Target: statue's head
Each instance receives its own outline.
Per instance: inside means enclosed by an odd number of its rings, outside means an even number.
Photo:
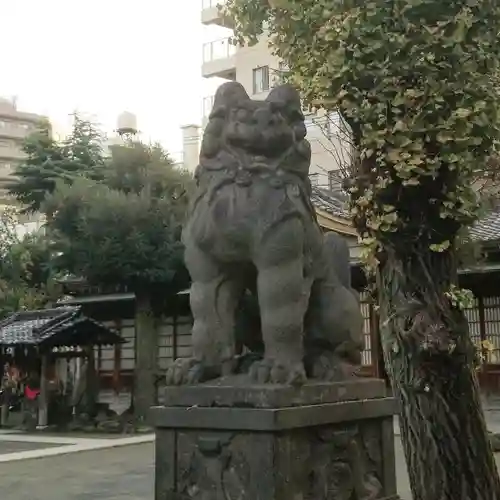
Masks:
[[[210,121],[219,124],[218,130],[222,139],[221,144],[225,143],[234,148],[240,149],[251,154],[270,157],[281,155],[296,143],[304,139],[306,131],[299,95],[295,89],[288,85],[279,86],[273,89],[265,100],[251,100],[242,85],[236,82],[230,82],[222,85],[218,90],[215,96],[213,110],[210,116]]]

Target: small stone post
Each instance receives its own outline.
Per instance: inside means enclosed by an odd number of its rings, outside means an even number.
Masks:
[[[38,397],[38,428],[43,428],[47,427],[48,423],[48,398],[49,400],[48,380],[49,352],[41,352],[41,362],[40,385],[40,393]]]

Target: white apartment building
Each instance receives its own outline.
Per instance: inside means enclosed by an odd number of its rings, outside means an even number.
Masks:
[[[22,149],[23,142],[26,137],[35,130],[39,122],[46,118],[40,115],[19,110],[15,98],[12,99],[0,97],[0,211],[9,210],[18,205],[16,201],[7,193],[6,188],[7,183],[11,180],[12,173],[15,169],[25,158],[25,154]],[[44,222],[43,217],[38,214],[22,214],[18,213],[17,218],[19,222],[16,231],[20,238],[30,232],[40,230]]]
[[[203,53],[202,76],[208,79],[234,80],[240,82],[253,99],[265,99],[271,88],[279,82],[285,68],[278,58],[272,54],[267,37],[263,36],[257,45],[250,47],[238,47],[232,44],[230,38],[232,34],[230,21],[222,17],[217,6],[226,0],[201,0],[201,21],[205,26],[207,37],[214,36],[203,45]],[[323,188],[338,188],[339,166],[350,163],[351,151],[345,130],[341,128],[338,115],[325,116],[305,111],[308,134],[308,139],[311,143],[312,157],[310,173],[311,183]],[[203,101],[203,115],[202,124],[205,125],[213,105],[213,95],[207,95]]]
[[[44,117],[36,114],[20,111],[17,107],[16,99],[0,98],[0,197],[2,201],[6,201],[6,197],[4,187],[9,180],[11,174],[18,164],[22,162],[25,157],[22,147],[25,138],[36,129],[37,125]]]

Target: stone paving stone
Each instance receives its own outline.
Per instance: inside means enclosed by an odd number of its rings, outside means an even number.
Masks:
[[[123,433],[111,433],[89,432],[56,432],[40,431],[28,432],[22,431],[21,434],[27,436],[35,436],[41,439],[46,438],[65,438],[75,440],[75,442],[84,439],[99,440],[120,439],[139,435],[141,434]]]
[[[9,491],[8,500],[154,500],[154,443],[139,444],[119,448],[77,453],[70,455],[0,464],[0,491]],[[396,463],[398,467],[398,487],[402,500],[411,500],[403,454],[400,444],[396,441]]]
[[[59,444],[35,443],[28,442],[24,442],[8,441],[0,440],[0,455],[19,452],[50,448],[62,446]]]
[[[154,500],[154,443],[143,444],[51,457],[0,464],[0,492],[8,492],[7,496],[1,495],[2,499],[13,500]]]
[[[0,499],[13,500],[154,500],[154,442],[115,448],[77,453],[59,456],[0,464],[0,492],[8,492],[8,495],[0,495]],[[395,440],[398,492],[403,500],[411,500],[404,456],[399,439]],[[496,455],[497,463],[500,462],[500,456]],[[0,442],[1,447],[7,442]],[[27,443],[14,443],[23,445]]]

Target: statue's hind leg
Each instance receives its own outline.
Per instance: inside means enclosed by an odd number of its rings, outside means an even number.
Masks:
[[[167,384],[174,384],[195,383],[232,373],[235,366],[235,338],[234,334],[235,310],[241,294],[242,287],[239,279],[223,269],[209,256],[195,246],[187,245],[185,253],[186,265],[193,281],[190,293],[190,302],[193,319],[192,340],[193,354],[192,358],[177,360],[167,372]]]
[[[345,288],[340,282],[321,280],[314,285],[309,308],[305,323],[306,327],[305,350],[305,365],[309,377],[324,380],[341,380],[347,378],[357,371],[361,363],[361,355],[363,348],[363,320],[358,299],[352,290]]]
[[[323,238],[323,249],[319,276],[313,286],[309,308],[306,319],[305,359],[308,376],[318,379],[327,380],[334,380],[343,379],[351,375],[361,365],[361,355],[363,348],[363,319],[357,294],[351,287],[349,247],[345,239],[334,233],[327,233]]]

